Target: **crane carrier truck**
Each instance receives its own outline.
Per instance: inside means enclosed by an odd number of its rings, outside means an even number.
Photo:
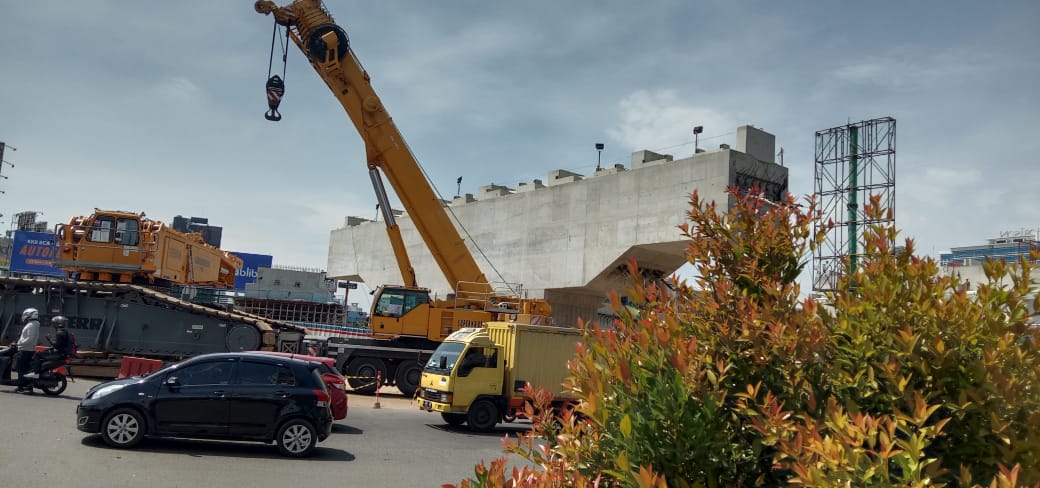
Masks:
[[[277,25],[285,26],[287,35],[301,51],[344,108],[364,142],[369,173],[404,284],[379,286],[374,292],[370,322],[370,334],[364,337],[348,337],[329,341],[328,350],[356,390],[371,392],[377,387],[371,378],[383,378],[383,384],[395,386],[405,395],[412,396],[419,385],[422,368],[440,342],[460,328],[476,327],[500,317],[517,317],[528,323],[550,323],[551,309],[545,300],[526,298],[518,285],[494,286],[481,271],[422,170],[371,84],[369,73],[362,68],[350,45],[346,31],[336,23],[318,0],[297,0],[281,8],[269,0],[259,0],[254,5],[256,12],[273,16]],[[434,300],[428,289],[418,286],[383,184],[384,174],[455,293],[447,299]],[[285,89],[283,80],[275,74],[268,81],[269,120],[281,120],[277,108]]]

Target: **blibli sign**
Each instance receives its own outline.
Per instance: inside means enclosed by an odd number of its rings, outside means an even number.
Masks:
[[[270,255],[265,255],[237,252],[230,252],[243,260],[243,265],[236,273],[234,289],[241,291],[245,290],[246,284],[255,282],[258,275],[258,269],[262,267],[271,267],[274,258]]]

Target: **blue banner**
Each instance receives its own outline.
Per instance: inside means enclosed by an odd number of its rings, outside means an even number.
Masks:
[[[53,261],[55,250],[54,243],[55,235],[50,233],[25,231],[16,231],[13,236],[11,258],[9,269],[12,273],[21,273],[46,276],[65,277],[64,271],[53,266]]]
[[[231,253],[243,260],[243,266],[237,271],[234,286],[235,290],[244,291],[247,283],[252,283],[256,281],[259,267],[271,267],[274,258],[270,255],[265,255],[237,252],[232,251]]]

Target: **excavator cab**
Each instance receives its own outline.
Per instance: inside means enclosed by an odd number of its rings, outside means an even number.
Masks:
[[[92,280],[130,282],[133,273],[141,269],[143,257],[139,249],[141,230],[141,215],[123,212],[108,212],[98,211],[88,217],[76,217],[68,224],[57,226],[57,257],[55,265],[65,268],[69,274],[80,273],[81,279]],[[77,263],[107,263],[104,269],[84,269]]]

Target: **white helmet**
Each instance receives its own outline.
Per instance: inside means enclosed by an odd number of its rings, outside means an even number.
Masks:
[[[29,320],[38,320],[39,316],[38,310],[30,307],[25,309],[22,313],[22,321],[25,322]]]

